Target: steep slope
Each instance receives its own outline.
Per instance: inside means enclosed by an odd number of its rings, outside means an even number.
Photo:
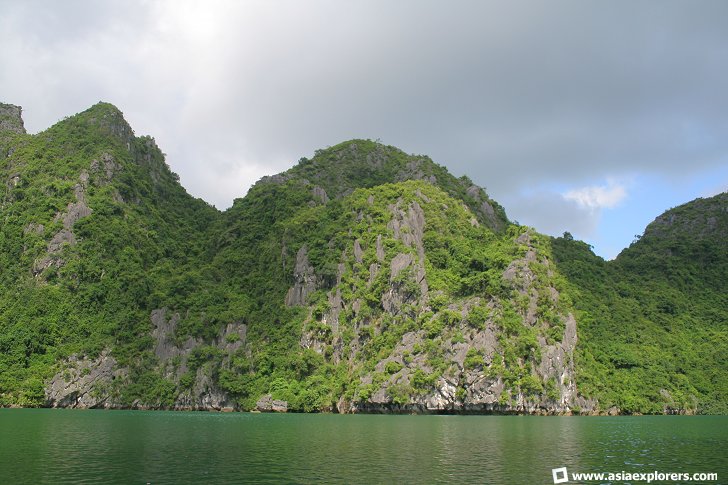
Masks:
[[[456,200],[428,181],[408,181],[356,190],[338,199],[323,198],[315,186],[290,179],[259,185],[233,207],[224,249],[218,253],[216,265],[230,268],[240,287],[260,288],[258,307],[250,316],[247,337],[250,351],[243,367],[225,375],[225,387],[246,405],[262,391],[293,404],[293,409],[384,412],[566,412],[577,407],[591,410],[595,404],[578,398],[572,359],[577,337],[569,299],[559,297],[560,278],[549,267],[549,253],[541,235],[512,225],[503,235],[481,225],[473,212],[461,201]]]
[[[149,310],[176,292],[175,276],[197,265],[197,258],[205,249],[206,228],[218,213],[206,204],[187,195],[163,160],[163,156],[150,137],[136,137],[118,110],[110,105],[101,103],[78,115],[64,120],[38,135],[25,135],[20,129],[3,137],[6,144],[0,172],[0,206],[2,221],[0,238],[0,404],[36,405],[45,403],[45,384],[62,358],[75,353],[93,358],[113,347],[115,361],[129,363],[143,361],[150,331]]]
[[[136,137],[117,108],[103,102],[36,135],[26,135],[18,106],[0,106],[0,405],[198,409],[250,409],[256,406],[297,411],[481,413],[681,413],[726,411],[726,195],[687,204],[663,215],[614,262],[605,262],[578,240],[545,237],[528,228],[509,223],[502,208],[465,177],[457,179],[429,159],[366,140],[352,140],[318,152],[282,174],[264,178],[224,214],[185,193],[151,137]]]
[[[618,266],[625,272],[649,276],[649,280],[659,280],[683,292],[693,293],[698,296],[708,289],[710,298],[716,295],[726,296],[728,288],[725,270],[728,266],[728,193],[724,193],[704,199],[700,198],[670,210],[655,219],[646,229],[643,236],[619,255],[616,261]]]
[[[372,140],[349,140],[327,149],[317,150],[313,159],[301,158],[296,166],[283,173],[270,177],[265,177],[256,185],[277,184],[293,181],[311,187],[324,203],[330,198],[337,199],[348,195],[358,188],[369,188],[388,183],[396,183],[409,180],[424,180],[439,188],[455,199],[463,201],[471,210],[480,223],[497,232],[503,232],[509,223],[503,208],[488,196],[484,189],[477,186],[467,177],[456,178],[448,172],[446,168],[435,163],[427,156],[407,154],[395,147],[383,145]]]
[[[621,412],[724,413],[728,411],[728,283],[728,193],[723,193],[714,197],[696,200],[665,212],[646,228],[644,235],[621,253],[615,261],[606,262],[595,256],[584,243],[559,237],[553,242],[559,268],[577,288],[575,301],[582,312],[579,320],[584,352],[576,357],[582,390],[598,398],[604,407],[617,406]]]
[[[18,106],[2,103],[0,103],[0,135],[4,138],[8,138],[13,134],[26,134],[22,117],[22,109]],[[1,153],[3,158],[7,156],[7,152],[5,151]]]

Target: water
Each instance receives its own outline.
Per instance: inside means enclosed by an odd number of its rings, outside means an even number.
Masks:
[[[728,417],[572,417],[472,416],[281,415],[233,413],[0,409],[0,484],[45,483],[93,484],[104,483],[137,484],[229,483],[434,483],[553,484],[551,469],[564,466],[571,472],[718,472],[718,483],[728,483]]]

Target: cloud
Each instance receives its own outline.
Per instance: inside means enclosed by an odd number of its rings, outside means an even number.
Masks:
[[[617,208],[628,196],[628,188],[634,182],[608,179],[605,183],[574,188],[561,192],[551,189],[539,189],[527,188],[506,197],[504,203],[508,209],[509,216],[520,223],[535,227],[541,232],[554,236],[559,236],[568,231],[580,239],[593,240],[599,237],[598,231],[604,211]]]
[[[614,181],[610,180],[606,185],[588,186],[577,189],[570,190],[563,194],[564,199],[574,201],[581,207],[592,209],[613,208],[620,204],[627,196],[626,188],[622,185]]]
[[[504,205],[509,214],[525,223],[525,208],[544,219],[528,218],[546,233],[571,221],[586,232],[598,222],[598,212],[625,198],[618,185],[591,185],[596,180],[622,180],[636,173],[680,177],[724,166],[728,145],[728,99],[725,95],[728,2],[580,2],[571,0],[506,2],[462,0],[448,3],[413,0],[353,2],[343,8],[334,1],[210,1],[174,0],[111,2],[80,0],[57,2],[0,0],[0,91],[5,101],[24,105],[27,129],[37,131],[102,99],[121,107],[137,133],[153,135],[189,191],[225,208],[262,175],[280,172],[316,150],[353,137],[377,138],[411,152],[427,154],[457,175],[467,174]],[[547,189],[555,186],[577,187],[561,195]]]
[[[537,228],[540,232],[554,236],[559,236],[568,231],[581,239],[588,239],[594,236],[601,217],[601,210],[586,206],[573,199],[568,199],[559,193],[551,191],[540,190],[530,192],[520,193],[510,197],[507,201],[509,209],[509,216],[520,223]]]

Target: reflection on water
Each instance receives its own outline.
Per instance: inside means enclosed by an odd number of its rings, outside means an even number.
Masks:
[[[598,417],[287,415],[117,411],[27,410],[0,410],[0,483],[317,483],[552,483],[550,469],[565,466],[572,472],[718,472],[721,484],[728,478],[724,449],[728,448],[728,417]]]

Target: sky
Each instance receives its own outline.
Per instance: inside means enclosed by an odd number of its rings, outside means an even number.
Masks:
[[[224,210],[262,176],[279,173],[318,150],[352,138],[377,139],[411,153],[426,154],[458,176],[467,175],[505,207],[509,218],[555,236],[567,231],[592,245],[597,254],[612,259],[661,212],[696,198],[728,191],[728,2],[720,0],[503,1],[355,0],[347,2],[315,0],[225,1],[149,0],[0,0],[0,102],[22,105],[27,130],[33,134],[102,100],[120,108],[137,134],[153,136],[188,192]]]

